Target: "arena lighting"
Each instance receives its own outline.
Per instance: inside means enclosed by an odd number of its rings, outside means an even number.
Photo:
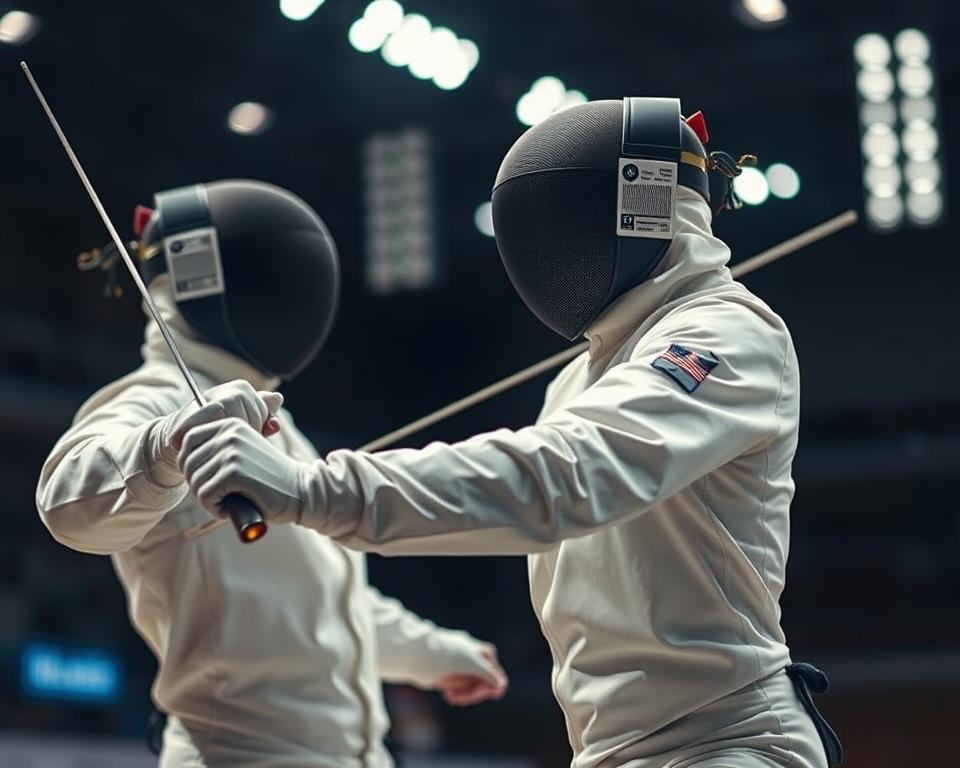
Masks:
[[[280,0],[279,6],[282,14],[287,18],[293,21],[304,21],[314,14],[319,7],[323,4],[325,0]]]
[[[888,41],[881,35],[874,33],[869,33],[861,36],[854,44],[854,57],[861,67],[868,70],[884,69],[889,63],[891,56],[891,50]]]
[[[238,134],[250,136],[261,134],[269,128],[273,121],[272,111],[267,107],[257,102],[242,102],[233,107],[228,114],[227,123],[231,130]]]
[[[434,27],[424,15],[414,13],[406,14],[397,0],[374,0],[366,8],[362,17],[353,22],[348,33],[349,42],[357,51],[371,53],[379,50],[385,62],[396,67],[406,67],[415,78],[431,81],[442,90],[454,90],[462,85],[479,62],[479,50],[472,41],[461,39],[450,29],[443,27]]]
[[[0,17],[0,43],[15,45],[24,44],[36,35],[39,30],[40,24],[39,18],[29,13],[18,10],[12,10]]]
[[[432,179],[432,151],[429,135],[420,129],[411,128],[395,133],[380,133],[370,136],[365,142],[363,151],[365,214],[366,283],[371,292],[383,294],[428,288],[436,282],[438,272],[434,243],[434,215]]]
[[[492,215],[492,203],[488,201],[477,206],[474,216],[474,220],[476,227],[481,234],[490,237],[494,237],[494,229]]]
[[[915,28],[900,30],[891,40],[877,33],[866,33],[854,42],[853,54],[858,66],[856,87],[860,103],[859,112],[863,166],[864,206],[868,222],[878,231],[891,230],[901,225],[905,219],[915,226],[928,226],[940,220],[944,213],[942,182],[943,173],[940,161],[941,141],[937,126],[938,111],[935,96],[935,79],[931,61],[931,44],[927,35]]]
[[[751,205],[759,205],[766,201],[770,193],[769,185],[764,174],[756,168],[750,167],[744,167],[740,175],[734,179],[734,190],[744,203]]]
[[[568,90],[563,82],[559,78],[552,76],[544,76],[535,81],[531,86],[528,92],[521,96],[516,105],[516,114],[520,122],[528,126],[534,126],[554,113],[587,101],[586,95],[578,90]]]
[[[741,0],[741,6],[748,18],[760,24],[771,24],[783,21],[787,15],[787,8],[785,4],[782,0]]]
[[[768,167],[764,174],[771,194],[775,197],[782,199],[791,199],[799,193],[800,187],[799,174],[790,166],[783,163],[775,163]]]

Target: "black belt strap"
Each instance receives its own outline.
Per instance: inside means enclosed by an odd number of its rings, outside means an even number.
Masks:
[[[819,668],[807,663],[791,663],[784,670],[794,686],[802,705],[811,718],[823,744],[829,764],[839,766],[843,761],[843,749],[840,741],[836,733],[818,709],[813,699],[813,694],[824,694],[829,688],[829,683],[826,675]]]
[[[146,740],[148,748],[153,755],[160,755],[163,747],[163,735],[167,722],[167,715],[154,707],[148,718],[146,733]]]

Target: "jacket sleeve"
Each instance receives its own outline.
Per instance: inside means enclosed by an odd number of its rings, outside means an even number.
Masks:
[[[370,604],[375,625],[378,653],[378,670],[380,678],[386,682],[408,684],[425,689],[433,689],[445,675],[482,670],[484,666],[480,655],[484,644],[465,632],[441,628],[407,610],[399,601],[384,596],[373,587],[368,587]]]
[[[434,443],[421,450],[397,450],[373,454],[337,451],[305,471],[306,500],[301,522],[331,535],[347,547],[390,554],[521,554],[553,549],[562,539],[582,536],[639,515],[718,467],[774,439],[781,428],[778,408],[790,342],[785,328],[740,306],[718,307],[696,326],[678,318],[643,340],[629,360],[608,370],[596,383],[533,426],[515,431],[499,430],[455,444]],[[720,362],[695,391],[689,393],[667,374],[651,365],[673,342],[716,356]]]
[[[43,466],[36,493],[36,503],[42,520],[56,540],[76,550],[96,554],[109,554],[127,549],[138,543],[189,491],[181,475],[158,464],[159,450],[152,429],[166,411],[177,408],[177,397],[154,386],[133,385],[113,396],[110,388],[96,395],[80,410],[74,424],[58,441]]]

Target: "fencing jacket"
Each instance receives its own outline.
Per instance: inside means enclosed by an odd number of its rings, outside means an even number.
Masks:
[[[709,209],[698,196],[680,187],[678,232],[657,274],[616,301],[589,330],[590,350],[567,365],[549,386],[537,425],[515,431],[499,430],[454,444],[434,443],[421,450],[395,450],[372,454],[337,450],[304,474],[307,499],[300,520],[352,548],[389,553],[528,553],[532,602],[554,658],[553,687],[567,722],[576,768],[618,765],[645,754],[644,740],[659,729],[783,668],[790,660],[779,621],[789,537],[789,509],[794,487],[790,472],[798,436],[799,374],[792,341],[782,319],[729,275],[729,249],[711,233]],[[717,361],[698,386],[664,356],[674,344],[700,355],[704,368]]]
[[[82,552],[110,554],[127,596],[131,621],[159,660],[159,670],[152,690],[155,703],[178,720],[167,736],[188,734],[189,744],[166,744],[170,765],[198,764],[183,757],[200,751],[207,766],[382,767],[392,764],[381,743],[388,724],[378,679],[432,687],[447,671],[475,671],[479,643],[464,633],[438,628],[367,585],[364,557],[304,527],[274,526],[265,538],[252,545],[241,545],[230,525],[196,541],[183,541],[180,532],[210,518],[195,502],[178,473],[156,478],[144,458],[149,427],[192,397],[152,321],[147,328],[143,367],[94,394],[79,410],[74,424],[54,447],[42,470],[36,500],[44,523],[59,541]],[[195,340],[174,307],[167,284],[160,278],[150,287],[202,389],[241,377],[262,390],[276,385],[234,356]],[[280,412],[281,432],[270,441],[300,461],[314,461],[318,455],[284,410]]]

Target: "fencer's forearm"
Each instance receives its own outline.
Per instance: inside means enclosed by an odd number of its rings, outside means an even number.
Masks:
[[[562,440],[548,430],[533,428],[516,432],[501,430],[455,445],[435,443],[419,451],[399,450],[373,454],[339,451],[307,468],[304,486],[307,490],[301,524],[317,529],[351,548],[388,554],[523,554],[551,549],[562,538],[586,534],[597,526],[575,457]]]
[[[781,428],[776,408],[781,396],[784,354],[757,355],[747,342],[726,348],[720,339],[710,341],[724,356],[725,364],[693,396],[650,364],[666,346],[655,340],[651,351],[640,351],[636,358],[609,371],[601,380],[538,425],[516,431],[500,430],[452,445],[435,443],[421,450],[399,450],[373,454],[339,451],[305,470],[305,504],[301,522],[334,537],[347,547],[387,554],[525,554],[550,549],[559,543],[636,517],[719,466],[774,437]]]
[[[108,554],[124,550],[134,545],[187,495],[188,488],[179,474],[156,460],[157,445],[152,429],[154,421],[134,427],[123,426],[102,434],[85,434],[82,428],[76,433],[68,432],[55,448],[43,466],[35,500],[42,520],[57,541],[76,550],[97,554]]]
[[[305,507],[320,512],[314,518],[321,530],[351,548],[388,554],[524,554],[548,550],[564,539],[579,537],[639,514],[683,485],[686,476],[674,465],[672,448],[654,434],[647,440],[633,438],[607,439],[602,428],[575,418],[565,424],[545,424],[516,431],[500,430],[453,445],[435,443],[420,451],[404,450],[372,454],[336,451],[310,471],[309,498]],[[621,499],[621,504],[593,504],[593,497]],[[305,511],[302,522],[310,527],[312,515]]]
[[[447,672],[464,669],[464,658],[476,653],[476,648],[480,643],[465,632],[441,628],[409,611],[397,600],[384,596],[373,587],[368,587],[377,640],[378,673],[382,681],[399,684],[409,684],[424,689],[434,689]]]

